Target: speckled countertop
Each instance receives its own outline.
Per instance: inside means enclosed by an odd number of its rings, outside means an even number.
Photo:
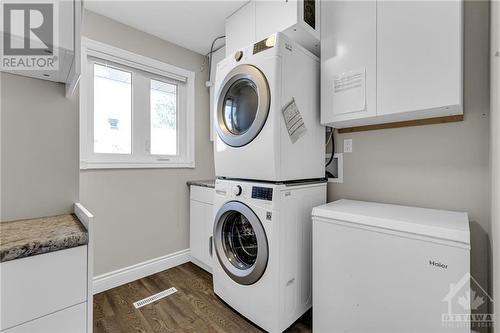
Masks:
[[[188,181],[187,184],[188,186],[192,186],[191,185],[204,187],[215,188],[215,180],[213,179],[211,180],[200,180]]]
[[[84,245],[88,243],[88,234],[86,230],[74,214],[62,215],[32,219],[4,222],[0,223],[0,262],[12,260],[60,250]]]

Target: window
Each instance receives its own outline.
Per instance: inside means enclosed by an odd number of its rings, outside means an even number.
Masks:
[[[93,135],[94,149],[95,153],[132,154],[132,82],[132,73],[96,63],[94,64],[93,91],[93,127],[94,131]]]
[[[151,80],[151,87],[150,94],[151,98],[150,107],[150,131],[151,153],[158,155],[177,155],[177,86],[169,83],[155,80]]]
[[[84,42],[81,93],[80,142],[81,168],[121,168],[172,167],[194,167],[194,73],[192,72],[100,43],[86,39]]]

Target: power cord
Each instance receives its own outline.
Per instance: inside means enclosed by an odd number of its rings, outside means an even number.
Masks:
[[[335,150],[334,127],[329,127],[330,129],[330,135],[326,143],[326,146],[327,148],[331,140],[332,144],[332,148],[331,155],[328,161],[325,166],[325,174],[327,175],[325,175],[327,179],[331,178],[335,178],[333,174],[330,172],[326,170],[326,169],[332,162],[334,158]]]
[[[221,35],[223,36],[216,37],[213,41],[211,45],[210,52],[206,55],[209,57],[208,72],[208,81],[206,82],[206,86],[208,87],[212,85],[211,79],[211,75],[212,59],[214,51],[214,46],[217,41],[226,37],[225,35]]]
[[[330,135],[327,141],[326,145],[327,147],[331,140],[332,144],[332,150],[331,155],[329,160],[326,164],[325,167],[329,166],[332,162],[334,158],[335,150],[334,130],[334,128],[330,127],[331,133],[330,131]]]

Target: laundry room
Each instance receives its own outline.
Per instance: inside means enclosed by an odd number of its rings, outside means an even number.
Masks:
[[[500,312],[493,301],[500,298],[500,0],[491,0],[71,0],[1,0],[0,57],[0,331],[5,333],[258,332],[420,332],[463,332],[500,333]]]

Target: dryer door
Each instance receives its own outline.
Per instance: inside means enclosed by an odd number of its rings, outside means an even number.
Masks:
[[[249,207],[242,203],[237,201],[230,201],[223,205],[216,215],[214,227],[214,243],[217,256],[222,267],[231,279],[240,284],[245,285],[249,285],[258,281],[264,273],[267,265],[269,252],[267,238],[263,227],[258,217]]]
[[[229,73],[221,86],[217,102],[217,115],[216,128],[219,136],[227,145],[235,147],[240,147],[249,143],[258,135],[265,123],[269,112],[270,102],[270,93],[267,81],[263,73],[254,66],[244,64],[236,67]]]

